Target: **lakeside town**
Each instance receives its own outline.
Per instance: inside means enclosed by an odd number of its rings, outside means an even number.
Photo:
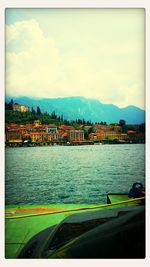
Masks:
[[[9,147],[28,146],[55,145],[73,145],[114,144],[120,144],[145,143],[145,124],[135,125],[127,125],[125,120],[121,119],[116,123],[107,124],[106,122],[100,122],[92,123],[88,121],[83,120],[69,121],[63,119],[63,117],[57,116],[54,111],[51,115],[47,114],[43,115],[38,106],[36,111],[32,108],[31,113],[28,106],[22,105],[17,103],[13,103],[13,99],[11,102],[5,104],[6,112],[5,137],[5,145]],[[16,118],[20,118],[17,121]]]

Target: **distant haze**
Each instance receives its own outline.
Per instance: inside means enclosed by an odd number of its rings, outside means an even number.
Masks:
[[[6,8],[6,95],[11,96],[24,96],[46,98],[69,97],[82,95],[85,97],[98,99],[106,104],[112,103],[120,107],[124,107],[130,105],[134,105],[143,109],[144,107],[144,9],[47,9],[24,9]]]

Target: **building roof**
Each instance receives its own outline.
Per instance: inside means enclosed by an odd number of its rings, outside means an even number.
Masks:
[[[50,124],[46,127],[51,128],[56,128],[58,127],[54,124]]]
[[[72,130],[76,129],[72,126],[66,125],[62,125],[58,127],[59,129],[68,130]]]

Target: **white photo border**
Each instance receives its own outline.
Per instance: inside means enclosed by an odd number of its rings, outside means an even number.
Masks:
[[[1,163],[0,167],[1,186],[0,195],[1,203],[0,207],[1,211],[0,230],[1,241],[0,258],[0,262],[2,266],[17,266],[29,264],[37,266],[50,266],[48,265],[65,267],[76,266],[91,266],[92,263],[95,266],[121,266],[125,266],[132,264],[132,266],[140,267],[149,265],[150,261],[150,238],[150,232],[149,227],[146,227],[146,258],[142,260],[140,259],[135,259],[131,260],[127,259],[120,260],[120,259],[99,259],[91,260],[87,259],[81,260],[44,260],[40,259],[36,260],[24,260],[14,259],[10,260],[5,258],[4,254],[5,230],[5,222],[4,218],[5,204],[5,198],[4,194],[5,190],[5,139],[4,130],[5,116],[4,112],[5,92],[5,9],[8,8],[145,8],[145,14],[146,43],[145,52],[145,81],[146,93],[145,97],[146,111],[146,190],[147,194],[146,199],[146,225],[149,226],[150,224],[150,215],[149,210],[150,196],[149,192],[150,186],[150,179],[148,182],[148,177],[150,177],[150,172],[149,168],[150,162],[150,143],[149,139],[150,135],[150,124],[149,120],[150,116],[150,76],[149,74],[150,64],[150,1],[148,0],[48,0],[36,0],[38,1],[32,0],[8,0],[0,1],[0,57],[1,61],[0,68],[1,77],[0,82],[0,120],[1,132],[0,137]]]

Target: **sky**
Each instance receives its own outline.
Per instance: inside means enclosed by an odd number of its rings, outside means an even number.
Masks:
[[[120,107],[124,107],[130,105],[134,105],[143,109],[145,100],[144,77],[145,76],[144,69],[145,64],[144,59],[145,34],[144,13],[144,9],[43,9],[23,9],[7,8],[5,17],[6,23],[6,32],[5,36],[6,44],[6,96],[24,96],[46,98],[81,96],[98,99],[103,103],[112,103]]]

